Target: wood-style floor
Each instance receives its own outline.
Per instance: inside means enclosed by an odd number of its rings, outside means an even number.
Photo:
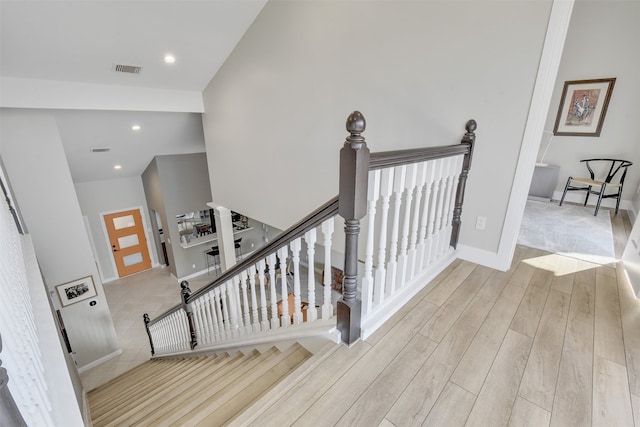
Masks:
[[[458,260],[371,337],[348,348],[340,345],[270,403],[257,407],[237,424],[246,425],[248,417],[257,426],[273,425],[324,426],[537,426],[640,426],[640,304],[624,280],[620,266],[603,266],[523,247],[517,247],[511,270],[503,272]],[[612,218],[617,257],[621,252],[631,227],[625,212]]]

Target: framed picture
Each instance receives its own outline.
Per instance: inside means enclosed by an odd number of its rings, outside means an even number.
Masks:
[[[56,286],[57,292],[63,307],[69,305],[94,297],[97,295],[96,289],[91,275],[87,277]]]
[[[604,79],[565,81],[553,133],[560,136],[591,136],[598,137],[600,134],[616,78],[608,78]]]

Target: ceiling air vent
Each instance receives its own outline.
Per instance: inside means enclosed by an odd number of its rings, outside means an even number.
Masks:
[[[135,74],[139,74],[142,68],[143,67],[126,65],[117,64],[113,66],[113,71],[118,72]]]
[[[102,147],[98,148],[93,148],[92,147],[91,152],[96,153],[108,152],[112,149],[109,147]]]

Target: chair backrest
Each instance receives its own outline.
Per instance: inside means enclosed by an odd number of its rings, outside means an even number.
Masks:
[[[592,169],[593,163],[599,162],[606,163],[608,167],[608,171],[602,180],[607,183],[611,183],[614,177],[620,172],[622,172],[619,178],[619,183],[623,184],[627,172],[627,168],[633,164],[631,161],[620,159],[594,159],[584,159],[580,161],[585,163],[588,170],[592,179],[596,179],[594,170]]]

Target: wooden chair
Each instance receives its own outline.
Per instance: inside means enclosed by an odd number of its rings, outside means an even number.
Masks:
[[[615,214],[618,213],[623,186],[627,171],[627,168],[633,164],[631,161],[616,159],[585,159],[580,161],[586,164],[590,177],[588,178],[575,178],[571,176],[568,179],[561,199],[559,205],[561,206],[568,191],[586,191],[584,206],[586,206],[590,195],[594,194],[598,195],[594,216],[597,216],[602,199],[607,198],[616,198],[616,203]],[[602,176],[597,179],[593,168],[602,169]],[[615,193],[604,193],[609,188],[615,189]],[[604,173],[608,167],[608,172]],[[617,178],[617,182],[613,181]]]

